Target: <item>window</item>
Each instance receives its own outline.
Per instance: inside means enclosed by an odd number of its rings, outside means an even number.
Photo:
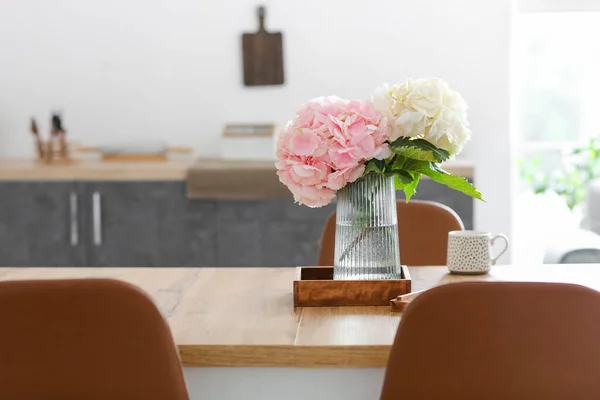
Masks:
[[[561,161],[562,155],[576,146],[584,145],[593,137],[600,137],[600,125],[597,120],[600,115],[600,13],[590,12],[557,12],[555,13],[522,13],[518,15],[515,38],[516,76],[518,80],[517,90],[518,120],[520,131],[518,149],[521,156],[526,159],[538,155],[546,168],[551,168]]]
[[[520,169],[527,178],[519,182],[522,193],[515,203],[516,207],[514,258],[518,261],[541,262],[551,237],[558,231],[564,232],[579,227],[582,220],[582,205],[581,194],[584,190],[572,191],[573,187],[583,188],[580,177],[576,176],[564,185],[566,194],[558,195],[551,193],[545,197],[536,197],[531,195],[534,180],[558,182],[557,177],[563,178],[576,170],[572,150],[586,145],[593,138],[600,138],[600,11],[600,0],[519,0],[519,11],[515,17],[512,54],[513,58],[513,94],[515,126],[518,132],[516,136],[516,154],[524,165]]]

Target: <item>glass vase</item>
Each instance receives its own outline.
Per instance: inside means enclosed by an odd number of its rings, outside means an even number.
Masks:
[[[378,174],[369,174],[359,180],[349,184],[339,191],[337,195],[336,224],[334,268],[334,280],[377,280],[400,279],[400,256],[397,223],[397,214],[394,178]]]

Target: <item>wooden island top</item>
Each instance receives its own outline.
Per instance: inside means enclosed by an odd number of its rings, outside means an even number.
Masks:
[[[143,289],[153,298],[168,321],[185,366],[274,367],[384,367],[402,314],[390,312],[389,307],[350,307],[294,308],[292,290],[295,268],[0,268],[0,280],[76,278],[113,278],[131,283]],[[445,267],[410,267],[413,292],[438,285],[468,280],[503,281],[533,281],[578,283],[600,290],[600,265],[583,265],[551,265],[531,267],[511,266],[496,266],[489,275],[477,276],[449,275]]]

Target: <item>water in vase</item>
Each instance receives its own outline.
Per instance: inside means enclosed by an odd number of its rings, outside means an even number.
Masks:
[[[401,278],[399,249],[397,225],[397,211],[395,197],[394,178],[381,175],[367,175],[361,180],[348,185],[339,192],[336,214],[336,232],[334,266],[334,280],[356,280],[397,279]]]

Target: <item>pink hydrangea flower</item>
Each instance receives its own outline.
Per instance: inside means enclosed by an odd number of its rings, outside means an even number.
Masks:
[[[387,145],[388,131],[386,120],[381,113],[375,110],[369,101],[347,101],[334,97],[328,97],[323,99],[309,102],[300,107],[294,120],[290,121],[278,141],[277,154],[278,161],[276,165],[280,179],[292,192],[296,201],[311,207],[319,207],[329,204],[335,197],[335,192],[349,183],[357,180],[364,174],[365,163],[372,159],[384,159],[390,156],[391,152]]]

